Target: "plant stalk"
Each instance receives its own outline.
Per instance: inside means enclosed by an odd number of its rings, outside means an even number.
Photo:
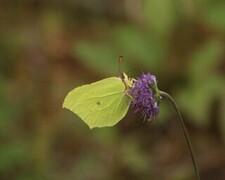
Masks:
[[[182,117],[177,105],[175,101],[168,93],[161,91],[159,91],[160,95],[163,97],[165,97],[169,99],[173,106],[179,118],[180,123],[185,137],[186,141],[187,142],[191,157],[194,170],[195,174],[197,180],[200,180],[199,172],[198,169],[195,158],[194,152],[192,146],[191,141],[186,128]]]

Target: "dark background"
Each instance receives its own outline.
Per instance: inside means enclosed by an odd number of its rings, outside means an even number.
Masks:
[[[144,72],[149,72],[157,76],[159,88],[171,94],[178,103],[184,118],[193,143],[201,176],[205,180],[220,180],[225,178],[225,74],[225,2],[221,0],[139,0],[85,0],[29,0],[0,0],[0,179],[14,179],[18,180],[31,179],[97,180],[102,179],[163,179],[167,180],[193,179],[193,170],[187,146],[176,115],[169,103],[164,99],[160,105],[160,114],[154,122],[144,124],[140,114],[133,114],[132,108],[123,120],[113,127],[90,130],[86,124],[74,114],[61,108],[65,95],[75,87],[102,79],[107,77],[119,75],[117,59],[120,54],[124,56],[122,65],[123,71],[131,77],[138,77]]]

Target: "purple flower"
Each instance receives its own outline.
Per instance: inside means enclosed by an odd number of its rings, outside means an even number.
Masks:
[[[132,102],[131,103],[134,108],[135,108],[135,112],[141,112],[145,120],[146,119],[151,120],[155,118],[158,115],[159,111],[158,105],[159,97],[159,93],[158,93],[156,77],[155,76],[150,74],[151,73],[146,73],[148,74],[144,74],[136,80],[130,90],[130,94],[132,98]]]

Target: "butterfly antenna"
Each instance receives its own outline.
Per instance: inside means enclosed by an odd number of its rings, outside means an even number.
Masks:
[[[118,64],[119,68],[118,66],[119,70],[119,73],[122,79],[124,79],[125,78],[123,73],[122,70],[121,66],[122,62],[123,56],[119,56],[118,59]]]

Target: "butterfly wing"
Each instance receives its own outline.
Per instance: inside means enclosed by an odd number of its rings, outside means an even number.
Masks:
[[[125,92],[125,86],[121,79],[116,77],[110,77],[94,83],[78,87],[71,91],[66,97],[63,104],[63,107],[68,109],[75,113],[91,128],[98,127],[103,127],[112,126],[119,122],[126,114],[129,108],[130,104],[130,100],[129,96]]]

